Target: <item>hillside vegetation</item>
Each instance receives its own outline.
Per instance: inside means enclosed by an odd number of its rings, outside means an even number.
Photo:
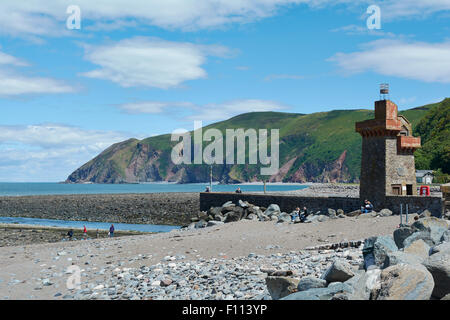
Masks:
[[[256,112],[243,114],[208,126],[202,129],[217,128],[225,136],[225,129],[269,129],[276,129],[280,129],[280,169],[278,174],[271,176],[260,176],[260,165],[248,165],[248,142],[246,149],[246,165],[213,165],[213,180],[225,183],[261,181],[265,179],[272,182],[359,182],[361,151],[361,137],[355,130],[355,122],[373,118],[375,113],[370,110],[335,110],[335,111],[306,114],[271,112]],[[209,181],[210,166],[204,164],[174,165],[171,160],[172,149],[178,142],[171,142],[171,134],[166,134],[141,140],[131,139],[113,145],[75,171],[68,177],[67,182],[124,183],[161,181],[192,183]],[[399,112],[410,120],[416,133],[422,135],[422,140],[426,145],[417,158],[421,168],[436,168],[442,165],[443,170],[448,170],[448,143],[441,146],[441,139],[448,142],[448,109],[449,103],[448,99],[438,104],[430,105]],[[447,120],[440,120],[445,112]],[[432,157],[426,150],[433,150]],[[204,142],[203,147],[207,146],[211,142]],[[439,143],[438,150],[433,147]]]

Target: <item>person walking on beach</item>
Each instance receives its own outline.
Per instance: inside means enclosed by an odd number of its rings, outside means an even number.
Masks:
[[[112,224],[109,230],[109,234],[111,238],[112,237],[114,236],[114,225]]]
[[[87,230],[85,224],[84,227],[83,233],[84,239],[87,239]]]
[[[69,240],[72,240],[73,234],[73,229],[71,229],[67,232],[69,233],[67,234],[69,238]]]

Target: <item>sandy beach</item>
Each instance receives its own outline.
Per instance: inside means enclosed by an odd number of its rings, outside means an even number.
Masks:
[[[391,234],[400,221],[397,216],[371,218],[362,216],[350,218],[330,220],[325,222],[312,224],[277,224],[272,221],[264,222],[246,220],[203,229],[189,230],[176,230],[168,233],[122,237],[110,239],[99,239],[29,245],[12,246],[0,248],[0,299],[78,299],[92,296],[94,288],[98,288],[117,276],[117,269],[130,268],[158,270],[166,270],[171,262],[175,265],[179,260],[190,265],[201,264],[207,259],[222,259],[233,265],[239,259],[245,259],[251,254],[264,256],[260,262],[257,258],[253,264],[256,274],[263,263],[270,263],[276,265],[283,262],[283,255],[291,253],[299,254],[307,247],[350,240],[359,240],[370,236]],[[66,284],[70,274],[66,273],[68,266],[77,265],[81,270],[81,290],[68,290]],[[187,282],[186,288],[196,283]],[[170,299],[171,295],[160,297]],[[168,260],[167,256],[175,258]],[[260,281],[264,279],[261,274]]]

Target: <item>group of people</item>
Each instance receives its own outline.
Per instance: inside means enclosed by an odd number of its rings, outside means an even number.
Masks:
[[[109,229],[109,234],[108,232],[109,237],[113,237],[115,229],[113,224],[112,223]],[[73,229],[70,229],[67,234],[69,240],[72,240],[74,232]],[[87,239],[87,229],[85,225],[83,227],[83,238],[86,239]],[[99,231],[97,228],[97,234],[96,232],[97,239],[99,236]]]
[[[291,222],[296,223],[304,223],[309,214],[307,209],[305,206],[301,211],[299,207],[297,207],[291,214]]]

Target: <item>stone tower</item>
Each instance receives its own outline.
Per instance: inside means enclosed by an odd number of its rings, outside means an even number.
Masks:
[[[398,114],[398,108],[396,104],[389,100],[381,100],[375,102],[375,119],[368,120],[356,123],[356,131],[362,135],[362,153],[360,183],[360,201],[367,199],[372,202],[376,210],[381,208],[385,202],[386,196],[398,196],[417,195],[417,189],[415,172],[414,151],[421,146],[420,137],[412,137],[412,124],[403,116]]]

